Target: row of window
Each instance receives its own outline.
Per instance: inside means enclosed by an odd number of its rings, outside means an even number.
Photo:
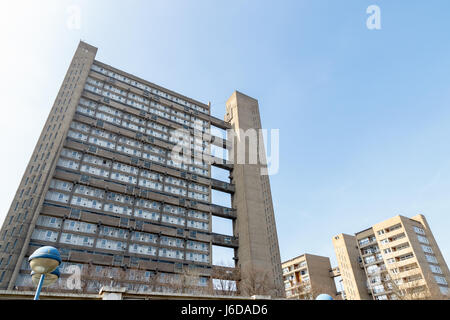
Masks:
[[[82,185],[77,185],[74,191],[74,193],[92,196],[97,198],[110,200],[123,203],[123,204],[134,205],[140,207],[159,211],[161,209],[161,205],[159,202],[142,199],[118,193],[95,188]],[[209,221],[209,214],[207,213],[191,209],[187,210],[185,208],[173,205],[165,204],[162,207],[163,212],[166,212],[172,214],[184,216],[187,214],[188,217]],[[72,191],[74,185],[69,182],[56,179],[51,179],[50,188],[68,192]],[[139,208],[138,214],[142,216],[143,212]],[[64,195],[62,196],[58,195],[58,199],[64,199]]]
[[[153,277],[158,283],[177,283],[180,279],[180,275],[162,272],[156,273],[154,271],[129,269],[125,271],[123,269],[103,266],[89,266],[85,264],[81,264],[66,262],[62,262],[59,268],[62,275],[69,275],[78,274],[82,276],[86,273],[89,274],[94,274],[98,277],[108,279],[108,284],[110,277],[119,278],[123,280],[142,281],[147,282]],[[30,274],[20,273],[16,282],[16,286],[32,286]],[[208,278],[203,276],[192,278],[190,285],[206,286],[208,282]],[[30,270],[28,262],[22,265],[22,270],[28,271]],[[66,285],[66,281],[60,281],[58,284],[64,288]],[[141,289],[150,289],[144,287]],[[72,288],[65,288],[66,289],[74,289]]]
[[[178,178],[166,176],[166,177],[160,174],[132,166],[119,163],[114,163],[113,168],[108,170],[83,164],[71,159],[67,159],[63,156],[58,159],[57,164],[58,166],[106,178],[139,186],[158,191],[163,191],[180,196],[193,198],[200,201],[209,202],[209,187],[205,185],[201,185],[190,181]],[[185,189],[189,186],[189,191]],[[195,191],[205,192],[201,193]]]
[[[307,262],[306,261],[302,261],[301,263],[289,266],[290,267],[283,268],[283,274],[285,274],[291,271],[296,270],[300,268],[306,267],[307,266]]]
[[[368,264],[381,261],[383,260],[382,256],[379,252],[378,254],[375,255],[377,256],[372,255],[364,258],[365,265],[366,264]]]
[[[377,240],[376,239],[373,235],[372,237],[367,237],[363,239],[359,240],[359,245],[362,246],[366,245]]]
[[[124,76],[103,68],[94,64],[93,63],[91,70],[95,71],[112,78],[126,83],[136,87],[140,89],[151,93],[172,101],[201,112],[204,113],[208,113],[208,110],[195,104],[162,91],[151,87],[137,81],[128,78]],[[146,98],[139,96],[134,97],[140,101],[144,102]]]
[[[148,106],[146,105],[124,97],[125,92],[118,94],[112,93],[118,89],[110,85],[103,86],[103,83],[97,80],[93,80],[94,85],[86,83],[84,89],[93,93],[103,96],[106,100],[111,99],[128,106],[134,107],[141,110],[170,121],[172,121],[184,126],[186,129],[190,127],[203,132],[207,131],[209,128],[209,123],[206,121],[177,110],[172,108],[166,107],[152,100]],[[120,114],[115,112],[108,112],[108,114],[103,113],[104,120],[113,123],[119,124],[121,121],[119,117]],[[103,110],[110,111],[104,107]],[[91,79],[92,84],[92,79],[88,78],[88,83]],[[113,107],[109,110],[115,110]],[[127,121],[122,120],[122,123]],[[116,116],[110,114],[112,114],[118,115]]]
[[[190,228],[195,228],[207,231],[209,230],[209,223],[201,221],[188,220],[184,218],[171,216],[166,214],[161,214],[158,212],[152,212],[138,208],[133,209],[128,206],[124,206],[113,203],[104,202],[97,200],[74,195],[71,199],[70,204],[74,205],[98,210],[102,210],[106,212],[111,212],[123,215],[140,217],[148,220],[159,221],[160,217],[162,222],[181,226],[186,226]],[[70,195],[57,191],[49,190],[46,195],[45,199],[48,200],[64,203],[69,203],[69,202]]]
[[[413,228],[416,233],[421,235],[425,235],[425,233],[424,229],[420,228],[416,226],[413,227]]]
[[[202,253],[196,252],[186,252],[186,258],[184,255],[184,250],[161,248],[154,247],[149,245],[140,244],[136,243],[128,245],[126,241],[106,239],[98,239],[95,246],[97,248],[118,251],[126,251],[127,247],[128,246],[128,252],[146,255],[165,257],[170,258],[183,259],[200,262],[209,263],[209,256],[207,248],[197,242],[191,241],[187,243],[187,247],[191,246],[192,248],[199,247],[205,248]],[[95,238],[90,236],[62,232],[59,242],[77,246],[94,247]],[[59,233],[55,231],[46,229],[40,229],[36,228],[33,232],[31,239],[35,240],[39,240],[51,242],[57,242]],[[161,237],[160,243],[169,246],[179,247],[184,246],[183,240],[179,239],[167,237]]]
[[[74,192],[76,194],[86,195],[100,199],[105,199],[114,201],[129,205],[134,205],[145,208],[156,210],[160,210],[161,204],[155,201],[151,201],[130,196],[114,192],[107,192],[103,189],[99,189],[82,185],[76,185]],[[73,188],[73,184],[69,182],[56,179],[51,179],[50,188],[70,192]],[[164,213],[165,212],[178,215],[186,215],[186,210],[182,207],[175,206],[173,205],[165,204],[162,208]],[[189,217],[193,217],[198,219],[209,220],[209,216],[207,213],[195,210],[189,210],[187,213]],[[56,199],[53,194],[52,200],[65,200],[60,202],[66,202],[67,204],[68,199],[67,195],[58,194]],[[76,202],[80,202],[82,198],[78,197]]]
[[[406,237],[405,233],[399,233],[401,234],[397,234],[389,238],[387,238],[383,239],[379,242],[384,245],[384,244],[388,244],[389,242],[393,242],[404,238]]]
[[[117,126],[123,127],[139,133],[153,136],[159,139],[164,140],[196,150],[206,152],[209,145],[208,141],[202,139],[202,134],[197,134],[193,135],[186,129],[170,128],[164,125],[155,122],[151,120],[147,120],[114,108],[100,104],[84,98],[81,98],[76,111],[98,119],[103,120]],[[150,112],[158,116],[164,116],[176,122],[180,122],[180,120],[174,116],[170,116],[166,113],[161,113],[160,111],[151,109]],[[208,130],[202,123],[196,122],[193,127],[204,132]],[[153,120],[158,117],[152,116]]]
[[[386,233],[389,233],[399,229],[403,226],[401,225],[403,224],[399,223],[395,225],[384,229],[382,229],[378,231],[377,230],[377,234],[381,236],[382,235]]]
[[[209,122],[199,118],[174,109],[162,105],[153,100],[148,105],[148,100],[145,105],[132,99],[125,99],[119,96],[119,101],[128,105],[172,121],[182,125],[185,127],[189,126],[203,132],[209,130]],[[97,110],[101,112],[104,117],[113,123],[120,123],[120,119],[134,122],[145,127],[145,120],[123,111],[101,104],[91,104],[91,106],[98,106]],[[100,94],[107,98],[111,97],[110,92],[104,90],[99,92],[99,88],[87,84],[85,88],[98,94]],[[167,127],[148,121],[148,122],[153,124],[147,127],[152,127],[161,131],[168,132]],[[103,84],[99,81],[88,78],[88,82],[101,87]],[[102,88],[113,91],[117,89],[109,85],[106,85]],[[129,98],[136,95],[130,93],[127,98]]]
[[[435,279],[438,284],[444,285],[448,285],[448,283],[444,277],[440,276],[434,276]]]
[[[361,251],[362,253],[362,255],[372,254],[380,252],[378,246],[373,246],[366,248]]]
[[[419,242],[425,244],[429,244],[429,239],[428,241],[427,237],[419,235],[417,235]]]
[[[204,152],[197,154],[193,159],[188,153],[187,156],[181,156],[176,152],[167,152],[163,149],[128,138],[122,137],[100,129],[92,129],[91,131],[89,126],[83,124],[83,126],[88,127],[88,131],[84,132],[80,132],[80,122],[72,122],[71,128],[76,130],[69,130],[68,137],[84,142],[88,142],[94,145],[126,154],[129,156],[138,157],[148,161],[149,160],[165,165],[188,171],[206,176],[209,174],[209,166],[206,162],[202,160]],[[196,150],[200,148],[198,145],[195,145]]]
[[[442,269],[438,266],[430,264],[429,266],[432,272],[434,273],[443,274]]]

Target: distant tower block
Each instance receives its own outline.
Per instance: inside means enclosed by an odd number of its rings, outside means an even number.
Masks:
[[[240,148],[235,145],[234,152],[234,167],[232,173],[232,182],[239,191],[232,194],[232,207],[238,212],[234,227],[234,235],[239,237],[239,247],[237,251],[237,265],[241,271],[243,281],[256,276],[261,281],[265,281],[270,288],[270,294],[278,296],[284,296],[284,290],[280,256],[269,180],[267,175],[261,175],[261,169],[266,167],[265,151],[263,149],[257,164],[248,164],[250,147],[246,144],[245,151],[245,164],[237,162],[236,151]],[[235,91],[226,103],[226,110],[225,121],[230,123],[238,136],[239,143],[245,143],[246,138],[241,133],[251,129],[261,129],[261,124],[258,101],[239,92]],[[246,294],[244,285],[242,285],[243,294]],[[265,148],[262,142],[259,147]]]

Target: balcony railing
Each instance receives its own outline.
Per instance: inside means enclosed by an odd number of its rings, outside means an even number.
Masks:
[[[359,248],[363,248],[377,243],[377,239],[375,238],[371,239],[370,241],[366,242],[362,243],[364,244],[359,243]]]

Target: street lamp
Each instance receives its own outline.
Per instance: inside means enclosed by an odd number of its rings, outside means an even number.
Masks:
[[[52,284],[58,279],[60,275],[59,266],[62,260],[59,252],[56,248],[49,246],[45,246],[38,249],[30,256],[28,260],[30,264],[32,270],[31,274],[33,283],[37,285],[36,293],[34,299],[35,300],[39,299],[40,292],[43,286],[47,286]]]
[[[58,280],[60,276],[60,271],[58,266],[55,270],[50,273],[46,274],[45,275],[42,286],[44,287],[48,286],[52,284]],[[43,274],[39,274],[32,271],[31,274],[33,284],[37,285],[38,287],[41,277],[42,275],[43,277]]]
[[[326,294],[319,294],[316,298],[315,300],[333,300],[333,299],[330,295]]]

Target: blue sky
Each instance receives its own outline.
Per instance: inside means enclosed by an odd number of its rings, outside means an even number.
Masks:
[[[79,40],[83,40],[99,48],[97,59],[148,80],[204,102],[212,101],[214,115],[223,119],[226,101],[235,89],[259,99],[263,127],[280,129],[280,172],[270,177],[282,259],[287,259],[305,252],[328,256],[336,263],[331,238],[338,233],[353,233],[397,214],[412,216],[422,212],[427,218],[446,260],[450,262],[450,143],[450,41],[449,1],[314,0],[306,1],[178,1],[15,1],[8,10],[0,12],[0,32],[4,47],[0,55],[2,108],[8,108],[8,116],[0,119],[0,142],[8,151],[9,157],[2,157],[0,171],[6,182],[0,186],[0,221],[4,218]],[[374,3],[381,8],[381,30],[368,30],[366,8]],[[72,4],[81,9],[80,29],[68,28],[69,8]]]

